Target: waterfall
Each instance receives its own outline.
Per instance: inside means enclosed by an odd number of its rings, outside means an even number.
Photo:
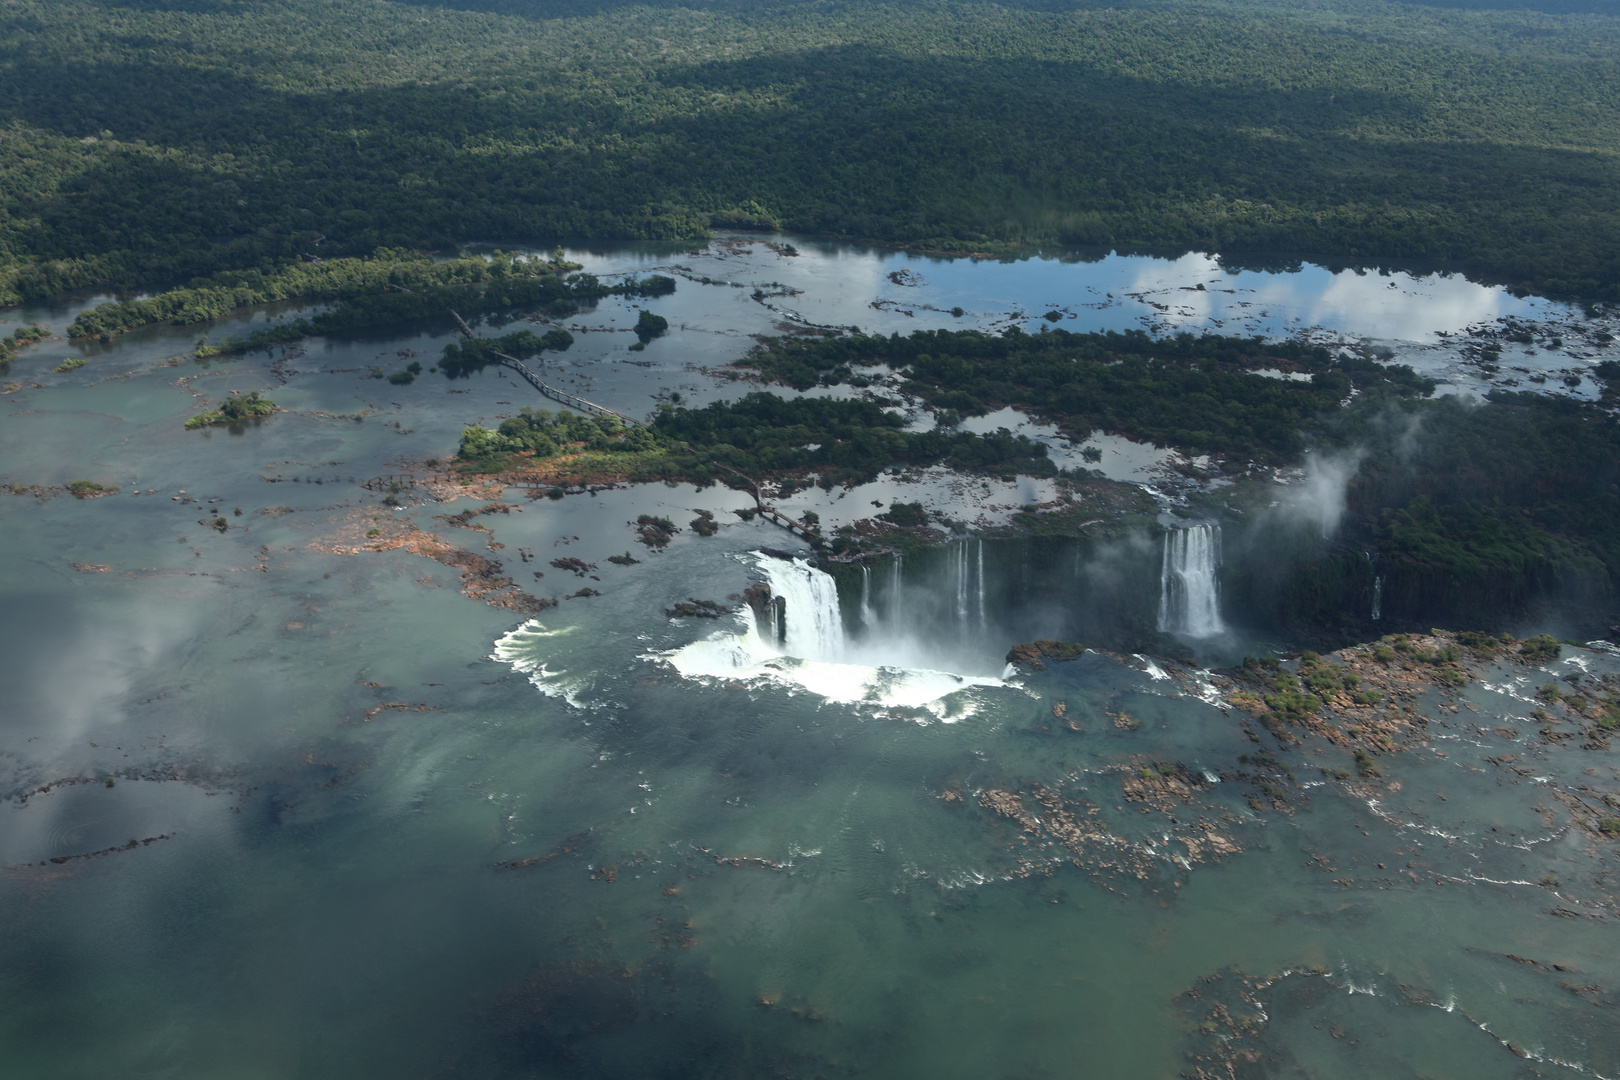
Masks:
[[[786,561],[755,553],[751,561],[766,580],[750,586],[738,615],[742,632],[723,629],[659,656],[687,678],[765,680],[806,690],[830,701],[927,709],[946,724],[972,713],[934,704],[960,691],[976,687],[1003,687],[1001,655],[960,668],[955,657],[920,644],[912,635],[885,627],[882,633],[870,634],[853,649],[845,637],[834,578],[801,560]],[[897,570],[893,575],[895,604],[899,604],[901,576]]]
[[[982,539],[961,541],[950,549],[948,567],[949,579],[954,592],[956,628],[960,635],[965,635],[976,629],[983,631],[987,623],[984,543]]]
[[[898,627],[904,625],[902,621],[903,611],[903,561],[901,556],[897,554],[891,566],[891,582],[889,602],[889,617],[891,625]]]
[[[982,631],[986,624],[985,595],[984,560],[983,539],[978,539],[977,544],[977,597],[979,624]]]
[[[835,582],[830,576],[797,558],[790,563],[767,556],[760,556],[759,566],[766,575],[773,599],[773,611],[780,603],[782,610],[780,617],[786,629],[774,637],[788,655],[804,659],[839,662],[844,659],[845,637]]]
[[[863,563],[861,567],[862,581],[861,606],[860,610],[863,628],[869,630],[875,627],[877,620],[876,615],[871,606],[871,595],[870,572],[869,567]]]
[[[952,556],[955,580],[957,622],[959,627],[965,626],[968,619],[969,591],[967,546],[965,542],[955,546]]]
[[[1375,579],[1371,612],[1371,619],[1378,622],[1381,618],[1381,608],[1382,592],[1384,580],[1382,576],[1377,576]]]
[[[1161,597],[1157,627],[1162,631],[1201,638],[1217,635],[1225,629],[1220,617],[1217,572],[1220,562],[1220,529],[1218,525],[1203,524],[1166,532],[1161,573]]]

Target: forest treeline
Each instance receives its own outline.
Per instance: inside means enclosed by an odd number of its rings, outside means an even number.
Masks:
[[[434,249],[470,239],[700,238],[716,227],[779,228],[937,249],[1011,254],[1037,247],[1187,247],[1376,262],[1439,260],[1506,283],[1586,298],[1620,298],[1620,16],[1445,8],[1371,0],[1289,6],[1267,0],[1161,0],[1104,7],[938,0],[766,4],[360,0],[9,0],[0,22],[0,303],[89,286],[141,287],[246,269],[270,274],[307,256],[360,256],[380,247]]]

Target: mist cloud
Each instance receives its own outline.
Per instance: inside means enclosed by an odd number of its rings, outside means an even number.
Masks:
[[[1358,448],[1329,452],[1311,452],[1306,456],[1303,483],[1290,487],[1276,508],[1290,520],[1310,527],[1326,540],[1337,531],[1346,509],[1346,496],[1348,485],[1358,472],[1367,451]]]

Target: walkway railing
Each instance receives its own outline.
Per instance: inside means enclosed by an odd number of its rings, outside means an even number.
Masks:
[[[592,415],[616,417],[627,426],[636,427],[643,426],[640,422],[618,412],[596,404],[576,395],[552,386],[543,381],[530,369],[518,359],[503,353],[492,351],[499,364],[516,372],[546,397]],[[465,337],[476,338],[481,337],[462,318],[456,311],[450,310]]]

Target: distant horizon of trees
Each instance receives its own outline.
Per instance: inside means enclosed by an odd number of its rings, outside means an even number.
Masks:
[[[1560,15],[1352,0],[1303,7],[1264,0],[1144,0],[1107,7],[902,0],[657,4],[367,0],[12,0],[0,16],[0,304],[77,289],[169,287],[223,272],[273,273],[306,259],[365,256],[379,247],[445,250],[464,240],[704,239],[715,228],[767,229],[940,251],[1012,256],[1038,249],[1194,249],[1358,263],[1431,262],[1524,290],[1583,300],[1620,300],[1620,15],[1573,9]]]

